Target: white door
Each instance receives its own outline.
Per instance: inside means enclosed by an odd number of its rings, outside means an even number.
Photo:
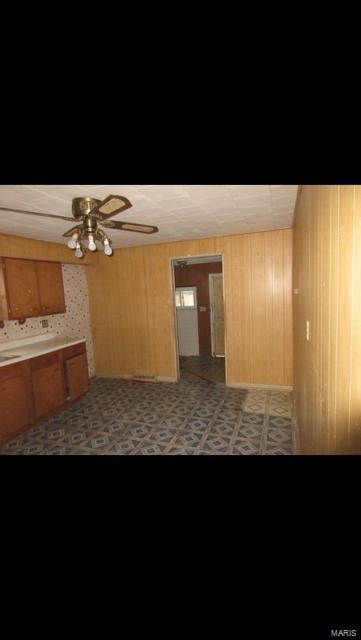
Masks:
[[[190,356],[199,355],[198,313],[197,304],[197,294],[196,287],[180,287],[176,289],[176,305],[177,325],[179,356]]]

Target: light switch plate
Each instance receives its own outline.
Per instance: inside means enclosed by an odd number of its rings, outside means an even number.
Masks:
[[[200,306],[199,309],[200,312],[206,312],[207,308],[204,306]]]

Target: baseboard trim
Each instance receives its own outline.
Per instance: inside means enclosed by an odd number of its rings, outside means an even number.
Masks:
[[[131,375],[127,374],[120,374],[106,373],[102,373],[96,372],[95,375],[96,377],[103,378],[108,378],[127,379],[131,379],[132,377]]]
[[[122,374],[96,373],[95,376],[99,377],[108,378],[112,378],[128,380],[133,380],[134,376],[130,374]],[[155,376],[155,381],[158,382],[164,382],[173,383],[177,382],[177,378],[175,377],[161,376]]]
[[[293,386],[267,384],[245,383],[226,382],[227,387],[246,389],[250,389],[257,388],[273,390],[278,391],[289,391],[289,392],[293,391]]]
[[[258,388],[279,391],[293,391],[293,386],[267,384],[245,383],[227,382],[226,385],[228,387],[244,389],[254,389]],[[99,373],[95,373],[95,376],[99,377],[110,378],[117,378],[122,379],[129,380],[133,379],[133,375],[129,374],[119,374]],[[177,377],[163,376],[155,376],[156,381],[163,382],[174,383],[178,382]]]

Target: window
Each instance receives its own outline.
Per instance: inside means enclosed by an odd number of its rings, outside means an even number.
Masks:
[[[197,307],[196,287],[180,287],[176,289],[175,297],[176,301],[176,307],[191,309],[196,309]]]

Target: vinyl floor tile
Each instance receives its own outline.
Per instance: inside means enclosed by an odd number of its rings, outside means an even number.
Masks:
[[[152,385],[134,384],[122,379],[96,378],[91,380],[89,393],[77,403],[0,447],[0,455],[231,455],[289,455],[293,453],[292,406],[291,394],[255,389],[250,390],[229,388],[217,380],[200,378],[188,372],[189,376],[175,384],[163,383]]]

